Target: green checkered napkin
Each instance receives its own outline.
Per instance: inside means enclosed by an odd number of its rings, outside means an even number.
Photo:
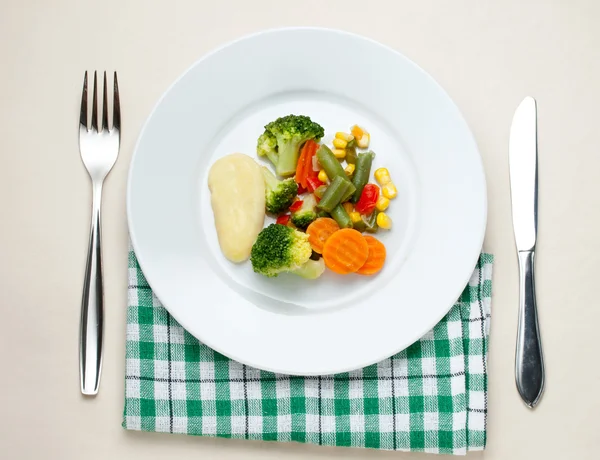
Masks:
[[[261,371],[230,360],[201,343],[181,327],[166,311],[152,292],[141,271],[134,253],[130,250],[127,318],[125,403],[123,425],[126,429],[274,441],[294,441],[326,445],[456,454],[484,449],[486,442],[487,386],[487,354],[491,298],[492,255],[482,254],[467,287],[445,318],[420,340],[396,355],[379,363],[354,372],[318,377],[297,377]]]

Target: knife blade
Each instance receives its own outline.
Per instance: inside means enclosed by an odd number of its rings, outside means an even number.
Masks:
[[[537,235],[537,205],[538,185],[537,162],[537,108],[535,99],[527,96],[516,109],[511,126],[509,146],[509,163],[511,194],[513,227],[519,264],[519,315],[515,361],[515,379],[519,394],[528,407],[533,408],[539,401],[543,392],[545,378],[543,356],[538,319],[534,275],[534,264]]]

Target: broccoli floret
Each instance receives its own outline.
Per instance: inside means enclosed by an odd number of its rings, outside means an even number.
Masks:
[[[294,179],[290,178],[280,181],[275,176],[267,167],[262,167],[262,170],[265,182],[266,198],[266,210],[271,213],[278,214],[287,210],[292,203],[298,192],[298,186]]]
[[[258,139],[257,146],[257,152],[259,156],[265,156],[272,162],[274,166],[277,166],[278,161],[277,144],[277,140],[275,136],[266,130]]]
[[[324,259],[320,258],[321,259],[315,260],[310,259],[299,268],[293,271],[292,273],[303,277],[307,279],[316,279],[322,275],[325,270],[325,266]]]
[[[314,122],[307,116],[291,114],[280,118],[270,123],[265,126],[265,132],[259,138],[257,151],[259,155],[263,156],[267,155],[276,166],[277,174],[281,176],[288,176],[294,174],[296,168],[301,146],[309,139],[320,140],[324,134],[324,130],[322,126]],[[273,152],[276,152],[277,159],[276,164],[273,160]],[[275,140],[276,146],[273,145],[273,137]]]
[[[250,257],[254,272],[270,277],[275,277],[284,272],[291,273],[309,279],[315,279],[321,276],[325,269],[324,259],[313,260],[309,258],[313,252],[308,241],[308,235],[286,226],[277,224],[272,224],[266,228],[262,230],[252,248]]]
[[[317,218],[316,207],[317,204],[315,196],[311,194],[304,199],[301,208],[291,214],[291,221],[297,228],[305,229]]]
[[[254,272],[270,277],[275,277],[284,272],[293,272],[303,266],[310,258],[312,251],[310,243],[308,241],[308,235],[290,227],[278,224],[271,224],[260,232],[252,248],[250,258]]]

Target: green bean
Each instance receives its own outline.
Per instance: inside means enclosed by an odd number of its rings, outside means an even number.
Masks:
[[[341,204],[339,204],[332,210],[331,214],[332,218],[337,222],[340,228],[352,228],[353,224],[351,219],[347,212]]]
[[[319,163],[325,171],[327,175],[330,180],[334,180],[335,177],[340,177],[344,179],[349,182],[345,172],[340,163],[331,150],[323,143],[319,148],[316,154],[318,159]]]
[[[329,213],[325,211],[318,211],[317,213],[317,217],[319,218],[323,217],[327,218],[331,217],[330,213]]]
[[[366,231],[366,226],[365,222],[361,219],[361,220],[357,222],[353,222],[353,228],[358,231],[362,233]]]
[[[327,174],[327,175],[332,181],[339,177],[349,184],[349,187],[341,198],[341,202],[346,202],[355,191],[355,188],[346,174],[340,163],[331,150],[326,145],[322,144],[316,154],[320,164]]]
[[[326,185],[321,185],[313,192],[316,197],[321,198],[322,198],[325,191],[326,191],[327,187]]]
[[[359,154],[357,159],[355,173],[352,182],[356,189],[353,196],[352,200],[353,204],[358,202],[362,193],[363,188],[367,184],[369,179],[372,162],[375,156],[374,152],[368,152]]]
[[[357,158],[357,156],[356,147],[348,145],[346,148],[346,155],[345,159],[348,164],[356,164]]]
[[[340,203],[342,199],[347,193],[348,188],[352,186],[349,181],[342,179],[339,175],[333,179],[333,180],[323,195],[318,205],[318,209],[326,211],[331,213],[334,208]]]
[[[356,189],[354,185],[350,182],[348,180],[349,185],[348,189],[341,199],[341,203],[343,203],[349,200],[350,198],[354,193]]]

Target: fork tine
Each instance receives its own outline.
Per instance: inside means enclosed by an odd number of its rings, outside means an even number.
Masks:
[[[117,76],[117,72],[115,70],[114,75],[114,90],[113,113],[113,129],[120,130],[121,128],[120,102],[118,84]]]
[[[107,80],[106,71],[104,71],[103,86],[103,103],[102,126],[102,130],[106,130],[109,131],[108,118],[108,108],[107,85]]]
[[[93,91],[92,112],[92,118],[91,125],[92,123],[92,128],[94,131],[98,131],[98,121],[97,98],[97,73],[95,70],[94,75]]]
[[[80,125],[87,130],[87,104],[88,100],[87,89],[87,70],[84,76],[84,80],[82,92],[82,96],[80,114]]]

